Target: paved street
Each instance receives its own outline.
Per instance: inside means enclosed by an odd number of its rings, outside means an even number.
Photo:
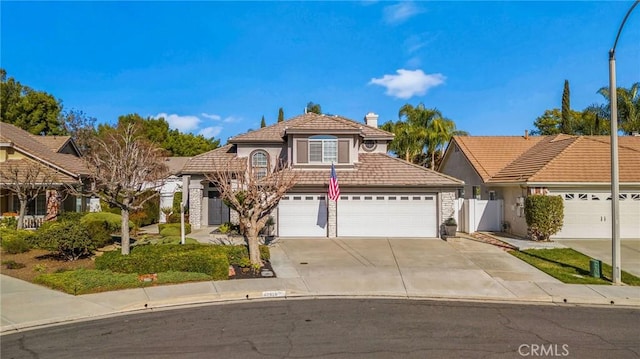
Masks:
[[[561,356],[575,358],[637,358],[640,353],[639,329],[640,313],[639,309],[595,308],[548,305],[525,305],[371,299],[321,299],[260,302],[224,305],[211,305],[78,323],[2,336],[2,358],[243,358],[277,357],[282,358],[310,357],[317,358],[421,358],[432,357],[463,358],[505,358]]]

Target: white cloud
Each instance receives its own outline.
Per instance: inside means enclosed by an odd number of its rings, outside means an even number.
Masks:
[[[198,134],[202,135],[206,138],[217,137],[221,132],[223,128],[219,126],[214,126],[210,127],[206,127],[200,130]]]
[[[213,114],[201,113],[201,116],[206,118],[218,121],[221,120],[221,116],[219,115]]]
[[[190,132],[198,128],[201,121],[198,117],[194,116],[182,116],[175,114],[160,113],[155,116],[156,119],[162,117],[168,122],[170,128],[177,129],[182,132]]]
[[[241,120],[243,119],[239,117],[229,116],[222,121],[225,123],[235,123],[243,121]]]
[[[418,95],[424,95],[430,88],[435,87],[444,83],[446,77],[439,73],[433,74],[426,74],[420,69],[415,70],[397,69],[397,75],[385,75],[381,78],[372,78],[369,84],[379,85],[386,88],[386,94],[395,97],[405,99]]]
[[[383,9],[383,14],[384,20],[387,24],[394,25],[399,24],[418,14],[424,11],[418,7],[412,2],[402,2],[395,5],[388,6]]]

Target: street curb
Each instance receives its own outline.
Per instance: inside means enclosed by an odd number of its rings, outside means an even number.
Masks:
[[[35,321],[22,324],[11,324],[0,327],[0,336],[44,328],[88,321],[98,320],[128,315],[212,305],[237,304],[259,301],[342,299],[363,299],[396,300],[429,301],[467,302],[500,304],[552,305],[587,306],[601,308],[640,308],[640,300],[620,298],[616,301],[609,302],[607,298],[600,300],[581,298],[563,298],[559,297],[539,298],[515,298],[483,297],[471,296],[467,297],[404,295],[319,294],[305,293],[295,293],[274,297],[264,297],[262,292],[232,293],[214,298],[207,298],[203,296],[187,298],[183,301],[152,301],[145,303],[134,304],[112,312],[98,315],[93,315]]]

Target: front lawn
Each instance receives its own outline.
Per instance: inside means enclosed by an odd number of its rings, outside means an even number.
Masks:
[[[590,275],[590,257],[569,248],[555,248],[553,249],[530,249],[522,251],[509,251],[509,253],[561,281],[570,284],[611,284],[612,272],[612,266],[603,262],[601,268],[602,278],[595,278]],[[636,286],[640,286],[640,278],[622,270],[622,282],[628,285]]]

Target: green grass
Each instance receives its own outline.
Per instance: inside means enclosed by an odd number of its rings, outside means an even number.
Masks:
[[[564,283],[575,284],[611,284],[612,272],[612,268],[609,264],[603,263],[601,267],[602,278],[595,278],[590,276],[590,257],[569,248],[556,248],[554,249],[532,249],[521,251],[510,251],[509,253],[561,281]],[[640,286],[640,278],[637,277],[627,272],[622,271],[622,282],[628,285],[636,286]]]
[[[202,273],[186,272],[166,272],[158,273],[158,280],[153,282],[144,282],[139,280],[137,274],[116,273],[108,270],[93,270],[80,269],[76,270],[66,271],[56,273],[44,274],[35,278],[35,282],[60,291],[75,295],[94,293],[124,289],[137,288],[151,286],[158,284],[168,284],[212,280],[211,276]]]

